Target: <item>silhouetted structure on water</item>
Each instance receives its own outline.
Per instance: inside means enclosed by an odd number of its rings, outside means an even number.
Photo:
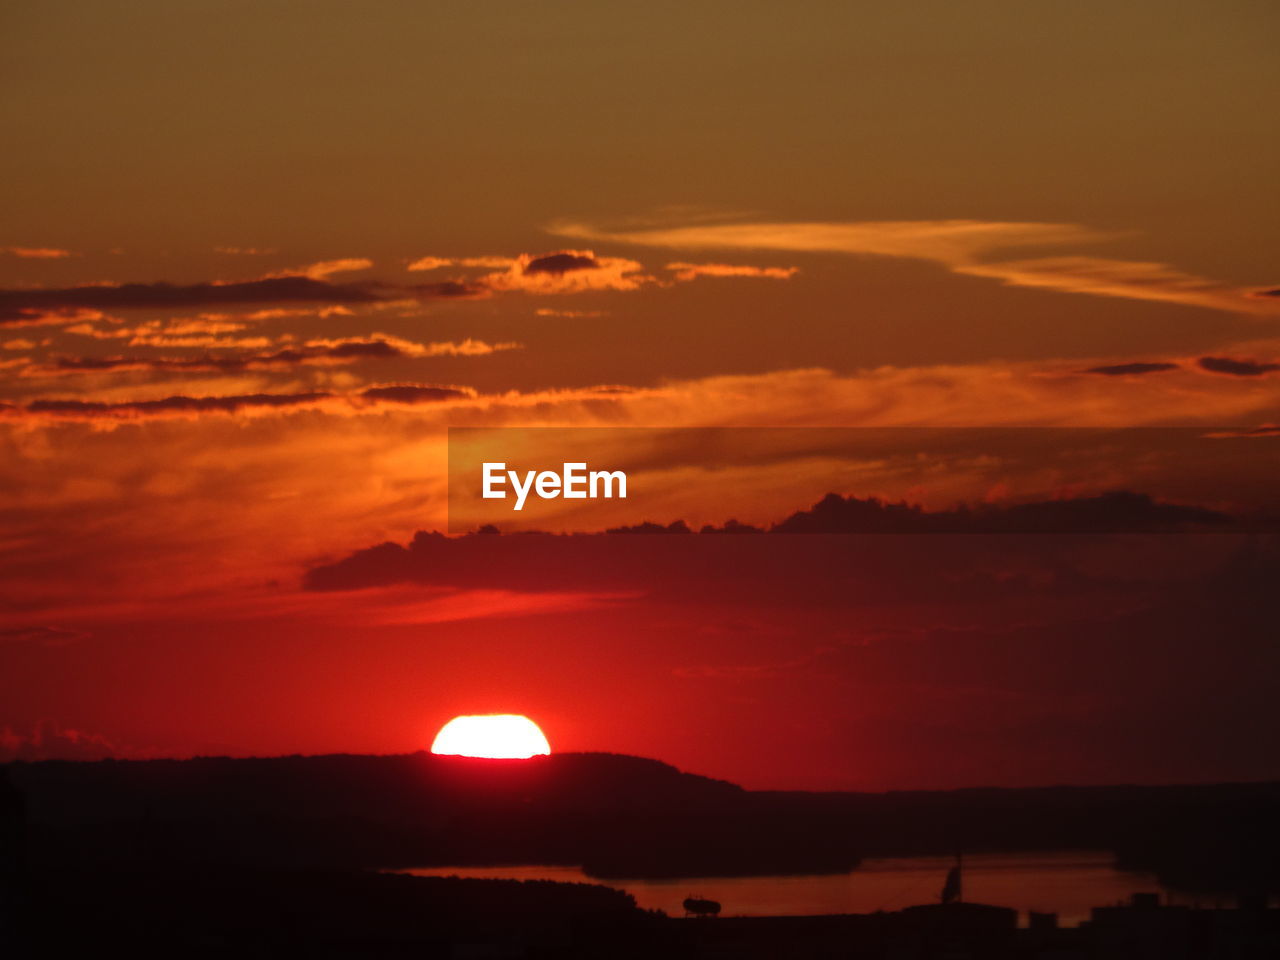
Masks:
[[[713,917],[718,916],[722,908],[720,902],[691,895],[683,900],[682,905],[687,916]]]

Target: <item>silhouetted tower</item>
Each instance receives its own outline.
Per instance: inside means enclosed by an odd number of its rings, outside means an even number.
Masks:
[[[0,766],[0,945],[6,942],[21,914],[26,872],[26,806],[24,794],[10,779],[8,767]]]

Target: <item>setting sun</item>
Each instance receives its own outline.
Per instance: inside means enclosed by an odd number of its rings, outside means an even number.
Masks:
[[[449,721],[438,733],[431,747],[432,754],[487,758],[526,759],[536,755],[550,755],[549,743],[539,727],[527,717],[520,715],[490,715],[458,716]]]

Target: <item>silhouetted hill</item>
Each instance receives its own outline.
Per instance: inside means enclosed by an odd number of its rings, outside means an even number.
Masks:
[[[131,957],[414,957],[501,956],[518,944],[520,956],[633,956],[630,941],[649,935],[659,918],[639,910],[629,894],[602,886],[531,881],[430,878],[357,871],[205,868],[177,873],[163,870],[63,871],[38,877],[32,902],[22,916],[23,953],[6,953],[5,931],[0,930],[0,955],[57,958],[99,956],[109,945]]]
[[[735,785],[683,772],[656,760],[604,753],[562,753],[525,760],[481,760],[420,753],[402,755],[334,755],[257,758],[200,757],[184,760],[105,760],[94,762],[48,761],[10,765],[16,781],[25,788],[43,818],[74,822],[135,815],[145,809],[173,816],[196,816],[233,811],[242,815],[303,817],[358,816],[419,822],[425,817],[462,809],[500,812],[508,807],[569,813],[606,808],[622,811],[679,805],[696,808],[714,805],[743,792]]]
[[[28,813],[27,839],[33,862],[50,866],[247,865],[294,869],[521,863],[575,864],[600,877],[847,871],[863,856],[968,851],[1111,848],[1126,865],[1153,869],[1183,888],[1222,891],[1280,889],[1279,784],[959,790],[871,794],[746,791],[732,784],[684,773],[657,761],[606,754],[561,754],[524,761],[475,760],[418,753],[409,755],[22,763],[8,765],[11,780],[25,796]]]
[[[375,867],[496,862],[585,863],[594,857],[629,863],[657,852],[663,871],[682,872],[692,864],[711,871],[738,872],[765,863],[768,837],[752,842],[761,829],[737,786],[681,772],[658,761],[606,754],[564,754],[519,761],[476,760],[418,753],[400,756],[337,756],[230,759],[19,763],[11,765],[12,779],[27,795],[34,849],[45,860],[125,862],[145,861],[160,856],[173,862]],[[830,860],[826,844],[778,843],[778,869]]]

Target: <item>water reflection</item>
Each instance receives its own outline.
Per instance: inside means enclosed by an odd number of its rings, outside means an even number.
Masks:
[[[724,916],[752,916],[860,913],[899,909],[912,904],[936,902],[952,857],[909,857],[865,860],[859,868],[847,874],[663,879],[612,879],[603,881],[587,876],[578,867],[554,866],[449,867],[408,869],[402,872],[423,876],[449,876],[600,883],[628,891],[642,908],[663,910],[674,917],[682,915],[681,901],[691,893],[721,902]],[[964,892],[965,900],[1017,908],[1024,919],[1027,911],[1056,912],[1064,926],[1088,919],[1090,907],[1118,903],[1136,892],[1162,891],[1176,903],[1193,903],[1193,899],[1165,891],[1151,874],[1115,870],[1112,855],[1106,851],[1055,851],[1051,852],[965,855]]]

